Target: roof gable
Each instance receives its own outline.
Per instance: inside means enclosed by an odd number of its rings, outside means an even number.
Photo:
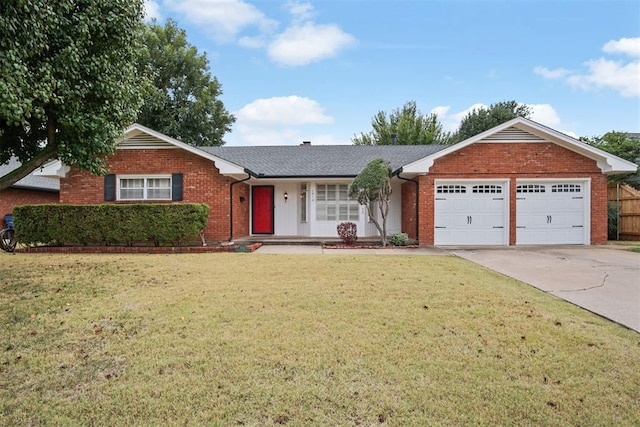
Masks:
[[[513,143],[550,142],[594,160],[604,174],[613,174],[635,172],[638,166],[633,163],[594,147],[567,135],[525,118],[518,117],[451,146],[434,154],[407,165],[402,170],[408,173],[426,173],[437,159],[476,143]]]
[[[222,174],[232,175],[237,174],[245,174],[244,167],[238,165],[216,156],[209,152],[205,151],[200,147],[196,147],[185,143],[139,124],[135,123],[125,130],[124,136],[116,141],[118,149],[161,149],[180,148],[191,153],[212,161]]]

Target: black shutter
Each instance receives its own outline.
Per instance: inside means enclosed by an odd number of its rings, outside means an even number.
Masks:
[[[116,201],[116,178],[115,174],[109,174],[104,177],[104,201]]]
[[[183,201],[183,173],[173,173],[172,176],[172,201]]]

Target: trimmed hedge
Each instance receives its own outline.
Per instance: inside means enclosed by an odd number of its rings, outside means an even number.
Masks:
[[[134,204],[118,205],[112,204],[90,205],[66,205],[62,204],[18,206],[14,208],[14,222],[17,242],[28,245],[37,244],[58,245],[119,245],[152,244],[156,246],[171,244],[177,246],[189,239],[195,239],[199,232],[205,228],[210,210],[206,204],[180,204]]]

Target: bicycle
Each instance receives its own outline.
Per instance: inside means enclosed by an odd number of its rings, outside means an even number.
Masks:
[[[15,231],[13,225],[13,216],[9,214],[4,216],[5,228],[0,231],[0,249],[1,249],[7,252],[13,252],[15,249],[17,243],[15,235]]]

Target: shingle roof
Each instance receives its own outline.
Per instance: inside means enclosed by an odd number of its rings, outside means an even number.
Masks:
[[[197,147],[202,150],[247,169],[256,174],[266,177],[354,177],[373,159],[382,158],[390,162],[393,171],[401,167],[428,156],[449,146],[446,145],[421,145],[411,146],[399,145],[395,146],[389,145],[381,146],[327,145],[325,146],[269,146],[247,147]]]
[[[50,191],[59,191],[60,185],[58,179],[36,176],[32,173],[13,184],[12,187],[17,188],[23,188]],[[21,163],[15,158],[11,158],[7,164],[0,165],[0,176],[3,176],[19,167]]]

